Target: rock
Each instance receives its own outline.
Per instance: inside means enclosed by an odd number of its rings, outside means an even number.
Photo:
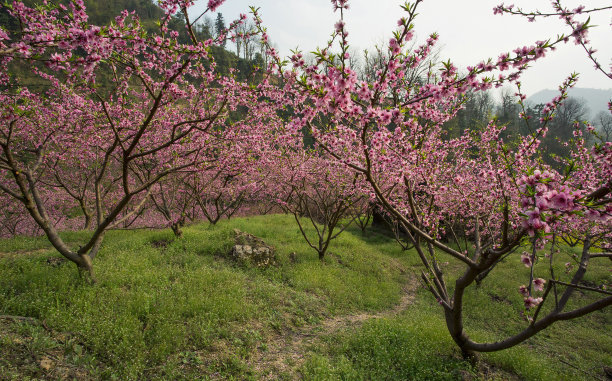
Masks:
[[[232,248],[230,254],[231,258],[244,265],[253,265],[257,267],[267,267],[275,263],[275,250],[273,246],[268,245],[260,238],[248,233],[242,232],[235,228],[235,244]]]

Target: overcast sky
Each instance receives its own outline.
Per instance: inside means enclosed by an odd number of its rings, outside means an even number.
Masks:
[[[500,53],[512,51],[516,47],[532,44],[536,41],[555,37],[559,33],[567,33],[568,29],[559,18],[540,19],[532,24],[522,17],[506,15],[493,15],[492,9],[501,0],[425,0],[419,7],[415,27],[418,40],[423,41],[432,31],[440,34],[441,57],[445,60],[450,58],[460,69],[490,57],[496,58]],[[334,23],[339,19],[339,13],[333,13],[330,0],[229,0],[216,11],[223,13],[226,23],[249,11],[249,5],[258,6],[272,43],[276,44],[283,56],[290,55],[290,49],[298,47],[305,52],[313,51],[317,46],[324,46],[332,31]],[[605,89],[612,88],[612,82],[600,72],[595,71],[592,63],[581,48],[569,42],[537,63],[523,77],[523,91],[529,95],[543,89],[555,89],[573,70],[581,73],[577,87],[587,87]],[[351,46],[360,50],[372,47],[376,44],[389,40],[398,20],[405,13],[399,6],[404,2],[399,0],[350,0],[350,9],[345,15]],[[600,62],[605,67],[612,65],[612,10],[592,15],[592,23],[599,26],[590,30],[589,35]],[[550,0],[514,0],[515,5],[530,9],[550,10]],[[566,0],[562,2],[572,8],[583,2],[590,7],[609,6],[610,0]],[[198,0],[194,10],[204,10],[207,0]]]

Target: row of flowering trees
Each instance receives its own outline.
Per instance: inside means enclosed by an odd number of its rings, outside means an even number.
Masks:
[[[389,42],[386,60],[371,82],[360,81],[350,64],[349,40],[343,17],[349,1],[333,0],[333,4],[340,17],[328,46],[316,53],[316,62],[305,64],[300,51],[293,55],[290,69],[279,59],[272,69],[288,83],[287,93],[299,101],[291,126],[296,129],[307,128],[314,137],[318,148],[365,179],[386,213],[399,224],[423,263],[422,281],[443,309],[450,335],[466,356],[476,351],[496,351],[516,345],[558,321],[572,319],[609,306],[612,302],[611,291],[581,284],[591,260],[609,260],[612,234],[612,146],[609,142],[587,147],[577,122],[570,157],[559,159],[566,172],[558,172],[541,161],[540,139],[548,134],[548,124],[578,77],[572,74],[560,88],[560,94],[545,107],[539,120],[533,121],[521,114],[534,133],[511,141],[501,138],[504,127],[492,122],[480,131],[449,139],[441,128],[458,110],[467,91],[478,91],[518,80],[530,62],[540,59],[558,45],[571,39],[585,47],[590,58],[597,63],[586,39],[589,24],[575,21],[576,14],[599,11],[603,9],[564,9],[558,0],[549,16],[558,15],[571,27],[572,33],[501,54],[497,60],[482,61],[462,74],[449,62],[431,69],[423,78],[410,75],[429,55],[438,38],[434,33],[421,45],[411,49],[415,16],[420,0],[404,6],[406,12]],[[482,280],[501,261],[521,248],[527,248],[520,258],[530,270],[525,285],[517,285],[517,289],[524,297],[529,324],[521,331],[498,342],[480,343],[469,338],[464,326],[464,298],[466,290]],[[554,249],[557,237],[581,243],[583,250],[569,282],[561,282],[554,272],[554,264],[561,260]],[[568,302],[577,289],[588,290],[601,296],[597,301],[567,311]],[[447,283],[441,263],[448,258],[464,265],[464,272],[452,285]],[[526,13],[503,5],[495,8],[496,12]],[[553,251],[544,253],[547,243],[552,243]],[[539,17],[545,13],[534,12],[528,17]]]
[[[7,7],[11,16],[18,20],[22,30],[10,36],[0,29],[0,198],[4,220],[0,228],[11,233],[43,231],[57,251],[94,279],[92,262],[109,229],[137,224],[170,226],[178,236],[186,221],[205,218],[214,223],[248,203],[273,203],[294,215],[307,243],[323,258],[331,242],[346,226],[346,217],[361,218],[375,200],[404,235],[423,263],[422,281],[443,309],[450,335],[464,353],[499,350],[518,344],[559,320],[575,318],[612,305],[611,292],[581,284],[590,261],[610,259],[611,224],[612,150],[610,143],[586,146],[578,123],[570,157],[558,159],[564,173],[542,163],[539,142],[577,76],[571,75],[537,121],[521,114],[534,133],[511,140],[502,139],[504,127],[492,121],[485,129],[450,139],[441,127],[461,109],[465,94],[517,81],[527,66],[570,38],[586,47],[588,56],[597,62],[585,36],[590,25],[574,21],[576,14],[600,10],[565,10],[557,0],[552,13],[563,17],[573,33],[524,47],[468,68],[462,75],[450,61],[421,73],[439,37],[434,34],[416,46],[414,27],[419,0],[405,6],[381,66],[373,77],[362,81],[350,64],[349,35],[343,20],[348,0],[331,1],[340,17],[328,46],[316,52],[316,60],[307,65],[300,51],[284,62],[271,47],[267,54],[275,59],[256,86],[218,73],[208,50],[234,36],[242,17],[215,39],[197,41],[189,16],[190,0],[163,0],[158,3],[166,13],[156,34],[145,33],[136,15],[124,12],[111,25],[100,27],[89,25],[82,0],[72,0],[68,6],[46,4],[31,9],[16,1]],[[483,281],[499,262],[521,251],[521,261],[530,268],[528,279],[516,289],[523,294],[529,322],[523,331],[496,343],[478,343],[469,338],[463,325],[463,299],[467,288]],[[554,274],[555,248],[563,238],[584,247],[569,283]],[[65,243],[57,232],[74,222],[74,214],[90,235],[77,249]],[[578,309],[566,310],[569,300],[580,287],[603,297]],[[167,29],[170,18],[181,11],[192,42],[179,44],[177,32]],[[465,266],[463,273],[452,285],[445,280],[442,256]],[[14,74],[13,67],[26,64],[32,68],[27,79]],[[542,16],[547,14],[519,11],[501,5],[495,11]],[[255,9],[255,21],[265,45],[268,36]],[[299,217],[308,217],[317,236],[309,235]],[[217,8],[224,1],[210,0],[206,12]],[[25,81],[33,77],[45,85],[34,88]],[[305,133],[315,141],[314,146],[304,145]]]
[[[216,74],[214,63],[208,54],[210,46],[221,43],[217,40],[197,41],[193,32],[191,44],[178,44],[178,34],[167,27],[168,21],[179,6],[186,12],[186,4],[165,1],[160,4],[166,12],[157,35],[147,35],[136,15],[125,12],[110,25],[102,27],[88,25],[83,1],[72,1],[69,7],[46,5],[30,9],[18,1],[9,6],[9,13],[20,22],[21,30],[14,36],[0,35],[0,51],[3,68],[1,103],[2,130],[0,166],[3,192],[22,204],[32,218],[59,252],[93,277],[92,261],[102,242],[105,232],[137,216],[153,192],[159,192],[164,180],[223,159],[217,156],[224,148],[225,131],[238,124],[233,118],[250,119],[249,128],[263,130],[269,127],[261,113],[270,113],[267,107],[274,104],[260,100],[262,89],[252,89],[246,84]],[[86,226],[93,225],[90,238],[77,249],[69,247],[60,237],[56,229],[57,199],[65,199],[67,195],[77,201],[86,219]],[[31,76],[24,78],[9,75],[11,66],[25,64],[32,66]],[[46,85],[43,91],[35,92],[20,83],[36,75]],[[95,84],[100,75],[106,78],[104,87]],[[214,9],[219,3],[211,2],[210,9]],[[236,117],[238,108],[244,111]]]

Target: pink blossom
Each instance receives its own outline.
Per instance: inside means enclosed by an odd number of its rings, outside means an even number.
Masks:
[[[217,8],[225,2],[225,0],[209,0],[208,3],[208,7],[210,10],[211,11],[215,12]]]
[[[567,209],[571,207],[572,205],[572,199],[570,195],[566,192],[560,192],[562,193],[558,193],[552,197],[550,201],[551,201],[553,207],[560,209]]]
[[[540,296],[539,298],[534,298],[530,296],[529,296],[524,299],[524,304],[526,309],[530,309],[540,304],[543,300]]]
[[[531,267],[532,263],[531,257],[528,252],[524,252],[521,256],[521,261],[527,268]]]
[[[536,207],[541,210],[545,210],[548,209],[549,204],[547,199],[544,197],[536,197]]]

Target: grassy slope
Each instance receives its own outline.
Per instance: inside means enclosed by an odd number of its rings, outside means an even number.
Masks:
[[[82,284],[73,265],[50,266],[46,261],[57,256],[43,238],[19,238],[0,241],[0,314],[32,317],[45,322],[46,328],[29,322],[18,323],[0,319],[0,379],[53,378],[70,375],[81,378],[128,379],[257,379],[270,371],[275,378],[324,380],[331,379],[458,379],[468,376],[508,378],[513,374],[525,379],[590,379],[586,374],[558,360],[602,376],[602,366],[612,366],[612,314],[608,310],[571,322],[561,323],[515,349],[485,356],[485,365],[497,369],[488,376],[484,367],[474,370],[460,358],[447,332],[439,310],[427,292],[419,288],[415,300],[401,314],[383,314],[398,304],[406,285],[414,282],[419,261],[412,252],[401,252],[392,240],[376,233],[365,237],[350,229],[334,241],[324,264],[319,263],[315,252],[306,246],[290,216],[275,215],[223,221],[217,226],[197,225],[185,229],[184,239],[175,241],[169,231],[110,231],[95,264],[99,282],[94,286]],[[467,325],[471,335],[482,340],[500,338],[526,324],[520,319],[521,299],[516,289],[524,274],[516,256],[467,296]],[[298,350],[299,361],[288,360],[272,369],[261,369],[258,354],[267,352],[270,357],[276,353],[270,344],[299,333],[322,325],[327,321],[365,313],[379,318],[342,326],[336,330],[323,330]],[[234,227],[256,235],[277,248],[278,265],[266,270],[238,266],[223,256],[232,246]],[[604,262],[593,273],[591,281],[611,276]],[[63,234],[68,241],[79,242],[79,232]],[[151,245],[168,240],[168,246]]]

